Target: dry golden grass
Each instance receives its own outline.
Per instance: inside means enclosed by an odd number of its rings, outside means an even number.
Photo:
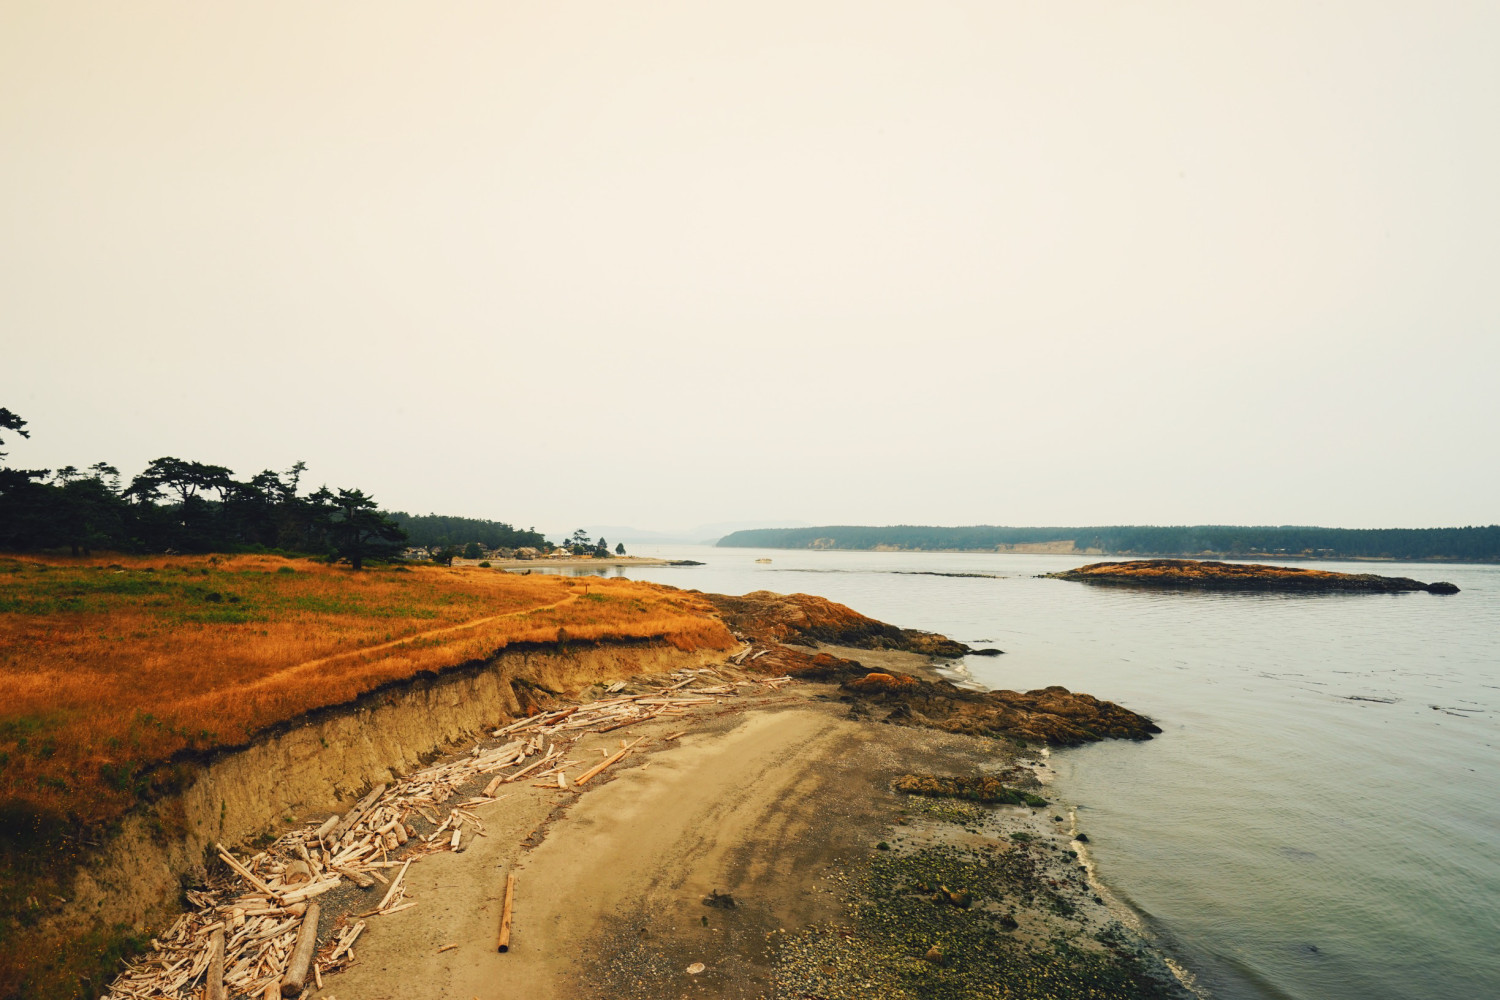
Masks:
[[[684,649],[728,649],[734,641],[706,604],[679,590],[630,581],[513,575],[487,569],[422,566],[351,571],[318,563],[268,556],[108,557],[94,559],[0,558],[0,804],[90,823],[119,814],[137,799],[153,767],[180,751],[240,744],[265,727],[314,709],[343,703],[384,683],[482,658],[514,643],[557,642],[561,628],[569,640],[661,639]]]

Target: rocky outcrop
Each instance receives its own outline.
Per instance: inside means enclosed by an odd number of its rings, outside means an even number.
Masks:
[[[1386,593],[1421,591],[1437,594],[1458,594],[1459,588],[1448,582],[1424,583],[1410,578],[1381,576],[1374,574],[1351,574],[1290,567],[1174,559],[1153,559],[1089,564],[1069,571],[1046,575],[1051,578],[1098,584],[1166,588],[1310,592],[1353,592]]]
[[[999,650],[978,650],[938,634],[894,626],[863,615],[843,605],[825,598],[804,594],[782,595],[767,591],[757,591],[738,597],[709,594],[702,595],[733,627],[762,640],[791,645],[812,646],[819,643],[874,650],[900,650],[953,659],[965,655],[995,655]]]
[[[816,642],[872,650],[897,649],[941,658],[970,647],[931,633],[907,630],[863,616],[836,602],[803,594],[781,595],[763,591],[739,597],[704,595],[718,609],[731,629],[751,642],[756,651],[744,661],[752,670],[839,683],[853,716],[896,724],[924,726],[969,735],[1021,739],[1058,746],[1072,746],[1108,738],[1142,740],[1162,731],[1148,719],[1115,704],[1056,686],[1029,692],[967,690],[944,680],[922,679],[909,674],[869,670],[856,660],[805,650]]]
[[[888,709],[883,721],[894,724],[923,726],[973,736],[1004,737],[1057,746],[1075,746],[1107,739],[1145,740],[1162,731],[1151,720],[1116,704],[1055,686],[1027,692],[966,690],[945,682],[913,680],[911,684],[872,686],[863,679],[845,682],[843,689],[855,697]]]

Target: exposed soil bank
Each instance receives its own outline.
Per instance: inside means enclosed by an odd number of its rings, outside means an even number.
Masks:
[[[1389,593],[1424,591],[1436,594],[1458,594],[1459,588],[1447,582],[1425,583],[1405,577],[1388,577],[1375,574],[1350,574],[1280,566],[1177,559],[1152,559],[1091,564],[1071,570],[1046,575],[1051,578],[1097,584],[1165,588],[1308,592],[1354,592]]]
[[[186,787],[130,814],[76,875],[65,904],[54,900],[34,926],[21,931],[13,959],[25,959],[27,984],[19,986],[20,995],[97,995],[101,989],[98,973],[74,947],[86,939],[102,947],[101,928],[118,934],[147,932],[181,910],[180,888],[202,880],[205,856],[215,842],[235,845],[304,817],[338,811],[371,786],[411,770],[458,741],[594,683],[721,661],[724,653],[685,653],[667,644],[641,643],[505,651],[491,660],[417,678],[363,696],[352,704],[323,710],[281,726],[249,747],[222,753],[196,768]]]

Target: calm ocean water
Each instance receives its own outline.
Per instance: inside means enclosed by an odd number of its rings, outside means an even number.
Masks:
[[[1145,744],[1113,742],[1052,754],[1054,796],[1075,805],[1103,881],[1132,905],[1211,997],[1390,1000],[1500,997],[1500,567],[1317,563],[1316,567],[1450,580],[1464,589],[1459,595],[1291,596],[1137,592],[1034,578],[1087,560],[1076,557],[918,553],[835,553],[643,546],[635,554],[700,559],[702,567],[638,568],[619,574],[732,595],[760,589],[821,594],[878,618],[1004,649],[1006,656],[967,663],[975,678],[988,686],[1023,689],[1059,684],[1117,702],[1154,718],[1165,733]],[[910,575],[928,572],[993,573],[1002,579]]]

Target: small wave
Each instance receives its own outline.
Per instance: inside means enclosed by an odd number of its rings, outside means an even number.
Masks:
[[[1432,703],[1429,707],[1434,710],[1456,717],[1465,718],[1472,718],[1475,713],[1483,713],[1486,709],[1478,708],[1466,708],[1458,706],[1443,706]]]

